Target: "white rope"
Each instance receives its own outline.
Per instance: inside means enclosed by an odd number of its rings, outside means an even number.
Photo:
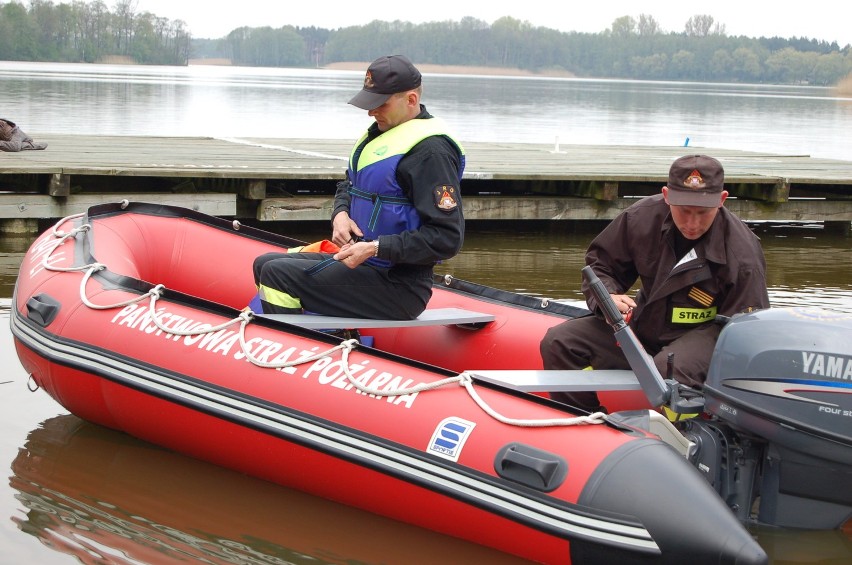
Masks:
[[[243,320],[240,327],[239,339],[243,354],[254,365],[264,368],[283,368],[296,366],[300,364],[316,361],[324,357],[329,356],[335,351],[342,350],[348,354],[348,351],[352,349],[354,343],[358,343],[357,340],[346,340],[326,351],[318,353],[291,361],[272,363],[263,361],[257,358],[252,354],[245,338],[245,329],[254,314],[251,310],[245,309],[239,317]],[[348,361],[346,367],[348,372]]]
[[[461,382],[471,397],[479,407],[493,418],[503,423],[516,426],[525,427],[545,427],[572,426],[586,424],[600,424],[605,422],[607,418],[607,414],[603,412],[595,412],[585,416],[579,416],[571,418],[537,419],[538,420],[520,419],[514,419],[505,417],[495,411],[482,399],[474,388],[472,377],[466,373],[461,373],[465,377]]]
[[[48,270],[60,272],[76,272],[85,271],[80,286],[80,299],[90,309],[103,310],[121,308],[149,299],[149,316],[158,329],[167,334],[178,336],[196,336],[220,331],[236,323],[240,323],[239,336],[240,347],[246,359],[258,367],[280,369],[314,362],[341,350],[341,363],[349,383],[362,393],[379,397],[404,396],[437,389],[450,385],[462,385],[474,402],[491,417],[505,424],[523,427],[549,427],[600,424],[606,421],[607,415],[601,412],[570,418],[541,419],[535,420],[509,418],[498,413],[485,402],[475,389],[473,377],[465,372],[433,382],[387,390],[382,390],[365,386],[356,381],[350,370],[349,355],[359,342],[355,339],[345,340],[330,349],[294,360],[271,363],[262,360],[252,355],[245,336],[246,328],[255,315],[248,307],[236,317],[213,327],[190,330],[178,330],[166,327],[159,318],[164,312],[157,312],[156,303],[162,296],[165,286],[158,284],[142,295],[123,301],[106,305],[93,304],[86,295],[87,284],[93,274],[106,269],[105,265],[96,262],[74,267],[56,267],[48,262],[54,251],[70,239],[91,229],[91,224],[84,224],[67,232],[60,231],[58,227],[73,219],[80,218],[84,214],[76,214],[62,219],[53,228],[52,232],[57,241],[43,257],[42,266]]]
[[[418,385],[388,390],[381,390],[364,386],[356,381],[349,368],[348,356],[354,345],[358,343],[357,340],[349,340],[340,344],[346,346],[342,353],[342,366],[349,382],[357,389],[363,393],[378,396],[394,396],[409,395],[438,388],[452,384],[458,384],[464,387],[474,402],[485,412],[493,418],[505,424],[523,427],[544,427],[571,426],[585,424],[600,424],[607,420],[607,415],[602,412],[596,412],[586,416],[579,416],[571,418],[539,419],[533,420],[508,418],[498,413],[485,402],[475,389],[472,376],[466,372],[431,383],[422,383]]]

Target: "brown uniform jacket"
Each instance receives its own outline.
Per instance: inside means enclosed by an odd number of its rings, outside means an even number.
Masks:
[[[659,194],[641,200],[627,209],[608,225],[592,242],[587,252],[586,260],[610,292],[616,294],[626,294],[639,278],[642,284],[630,325],[643,344],[654,352],[693,329],[718,332],[719,326],[712,323],[716,315],[730,316],[737,313],[769,307],[765,271],[765,260],[759,240],[737,216],[721,207],[710,229],[694,247],[695,258],[689,254],[677,265],[674,248],[674,234],[677,230],[663,197]],[[589,307],[594,311],[597,306],[585,282],[583,288]]]

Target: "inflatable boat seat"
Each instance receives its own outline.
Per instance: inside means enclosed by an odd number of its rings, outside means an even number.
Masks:
[[[457,308],[436,308],[425,310],[421,315],[412,320],[384,320],[316,315],[280,314],[262,314],[264,318],[312,329],[350,329],[402,327],[444,325],[461,325],[471,327],[481,327],[495,319],[494,315]]]

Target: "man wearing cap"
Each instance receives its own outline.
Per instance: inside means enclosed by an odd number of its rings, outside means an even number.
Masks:
[[[307,311],[326,315],[383,319],[413,319],[423,312],[431,295],[434,264],[457,255],[463,243],[464,221],[459,187],[465,163],[465,153],[442,120],[433,117],[420,102],[422,92],[421,73],[405,56],[394,55],[377,58],[367,69],[362,89],[348,103],[367,111],[374,121],[354,147],[349,158],[347,180],[338,184],[332,211],[332,242],[341,248],[336,254],[304,253],[263,255],[254,261],[254,273],[263,310],[268,313],[299,313]]]
[[[729,194],[724,189],[724,170],[718,160],[704,155],[689,155],[675,160],[671,166],[668,181],[661,194],[642,199],[623,211],[590,243],[585,259],[611,294],[616,304],[664,377],[667,373],[667,357],[673,352],[673,377],[680,382],[692,386],[700,386],[706,378],[711,355],[722,326],[714,321],[717,315],[726,316],[769,307],[765,275],[765,260],[759,240],[740,219],[722,206]],[[545,369],[629,369],[628,364],[585,281],[582,287],[589,307],[596,315],[567,321],[549,329],[541,343],[541,353]],[[552,393],[553,398],[590,411],[604,410],[594,392]],[[634,298],[627,294],[638,280],[641,286]]]

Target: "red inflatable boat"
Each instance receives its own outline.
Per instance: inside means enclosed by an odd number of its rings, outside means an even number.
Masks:
[[[767,556],[697,470],[658,436],[602,416],[571,413],[565,405],[477,378],[478,372],[541,369],[537,345],[545,329],[584,310],[446,280],[439,282],[425,317],[411,323],[356,327],[373,348],[306,327],[316,323],[255,315],[245,307],[253,297],[252,258],[262,253],[303,243],[184,209],[125,202],[94,207],[85,214],[64,219],[35,241],[22,262],[10,317],[18,354],[33,383],[82,418],[201,459],[395,519],[545,563],[766,563]],[[352,322],[323,318],[326,327]]]

